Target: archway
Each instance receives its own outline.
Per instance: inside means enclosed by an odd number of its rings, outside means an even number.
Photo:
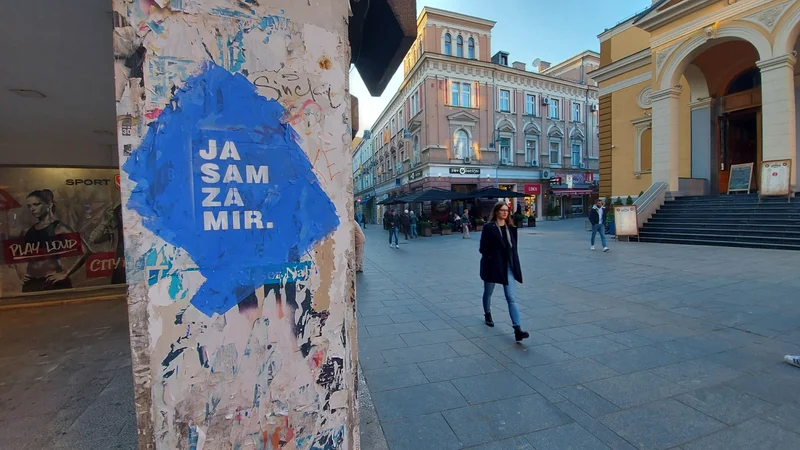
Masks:
[[[751,162],[756,165],[762,160],[760,123],[761,115],[761,94],[760,83],[754,83],[751,74],[760,73],[756,62],[772,57],[772,48],[762,34],[745,27],[726,27],[715,32],[711,30],[679,46],[666,60],[656,84],[662,89],[654,97],[669,107],[653,105],[653,181],[669,181],[671,189],[692,195],[726,193],[731,165]],[[670,111],[668,117],[664,117],[666,110]]]

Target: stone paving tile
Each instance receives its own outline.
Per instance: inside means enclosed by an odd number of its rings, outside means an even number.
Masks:
[[[571,355],[552,345],[548,344],[529,347],[519,344],[511,344],[510,346],[500,350],[503,355],[522,367],[531,367],[537,365],[542,365],[572,359]],[[511,338],[512,343],[514,338]]]
[[[731,425],[735,425],[770,410],[765,416],[773,414],[774,406],[758,398],[723,385],[718,385],[693,391],[676,397],[677,400],[722,422]],[[791,419],[794,420],[800,419],[800,413]],[[800,420],[794,423],[800,424]]]
[[[461,449],[462,445],[448,424],[440,413],[435,413],[396,421],[383,422],[383,428],[387,439],[391,444],[391,450],[409,450],[432,449],[451,450]]]
[[[367,329],[369,331],[370,337],[375,337],[397,335],[407,333],[430,331],[420,322],[410,322],[408,323],[394,324],[386,325],[368,326]]]
[[[439,344],[431,344],[422,346],[394,349],[381,351],[387,365],[391,366],[425,362],[457,357],[459,356],[456,351],[447,345]]]
[[[571,423],[526,435],[526,439],[534,446],[536,450],[609,450],[610,448],[580,425],[576,423]]]
[[[696,440],[681,447],[686,450],[719,450],[742,449],[769,449],[780,450],[794,448],[798,448],[799,435],[785,430],[773,424],[758,418],[754,418],[748,421]]]
[[[611,353],[601,354],[592,356],[592,359],[620,373],[630,373],[653,368],[678,362],[681,358],[671,353],[649,346],[638,347]]]
[[[553,344],[558,348],[576,357],[585,357],[620,351],[629,348],[625,345],[611,340],[604,336],[598,336],[587,338]]]
[[[452,380],[453,384],[470,404],[478,404],[496,400],[533,394],[534,390],[513,374],[507,371],[499,372]]]
[[[637,372],[587,383],[583,385],[621,408],[626,408],[674,396],[685,391],[686,389],[664,378],[647,371]]]
[[[363,317],[359,317],[357,320],[358,325],[361,327],[377,326],[382,325],[394,324],[392,318],[387,315],[377,315],[375,316]]]
[[[647,325],[641,322],[632,319],[624,318],[616,318],[612,319],[603,320],[592,323],[595,325],[615,333],[618,333],[635,330],[647,327]]]
[[[362,307],[358,309],[360,317],[378,316],[383,315],[387,315],[391,316],[397,314],[403,314],[413,312],[406,306],[397,306],[389,307],[381,305],[377,306],[368,305]]]
[[[665,400],[606,415],[600,419],[603,424],[639,448],[646,449],[668,449],[710,434],[724,428],[725,425],[675,400]]]
[[[468,450],[536,450],[530,442],[523,437],[517,437],[513,438],[507,439],[486,444],[469,447]]]
[[[465,340],[466,341],[460,341],[448,342],[448,345],[456,351],[460,355],[464,356],[485,354],[486,353],[473,343]]]
[[[430,382],[435,382],[496,372],[504,371],[505,367],[493,358],[485,354],[483,355],[475,355],[463,357],[456,357],[428,362],[419,363],[418,366]]]
[[[465,336],[454,329],[442,329],[444,330],[427,331],[400,335],[403,340],[410,347],[425,345],[444,343],[454,341],[465,340]]]
[[[696,388],[700,388],[718,384],[735,379],[743,375],[743,373],[734,369],[710,361],[702,360],[691,360],[660,367],[652,369],[650,372],[663,377],[673,382],[685,387]]]
[[[466,406],[467,402],[455,387],[448,381],[437,383],[431,383],[387,391],[374,393],[373,397],[378,414],[382,421],[389,421],[407,418]]]
[[[372,337],[359,339],[358,344],[359,353],[364,352],[372,352],[376,351],[407,347],[407,345],[399,335],[393,335],[391,336]]]
[[[586,387],[581,385],[560,388],[557,392],[584,411],[589,415],[593,417],[597,417],[620,410],[620,408]]]
[[[427,384],[429,381],[415,363],[410,365],[396,366],[381,369],[369,370],[365,370],[364,375],[369,385],[370,389],[373,393],[383,391],[413,386],[423,384]]]
[[[800,404],[796,403],[789,403],[791,404],[786,404],[762,414],[761,418],[782,427],[787,430],[800,434]]]
[[[421,320],[422,323],[428,330],[433,331],[447,329],[452,328],[445,320],[438,318],[434,319],[428,320]]]
[[[568,423],[572,421],[567,415],[538,394],[491,402],[443,412],[445,418],[464,446],[483,444]]]
[[[391,316],[392,321],[396,324],[400,324],[412,322],[421,322],[435,320],[441,320],[437,315],[432,312],[411,312],[413,313],[401,314],[396,314]]]
[[[528,371],[551,387],[556,389],[567,386],[580,384],[600,379],[607,378],[619,375],[619,373],[597,362],[587,358],[544,365],[529,367]]]

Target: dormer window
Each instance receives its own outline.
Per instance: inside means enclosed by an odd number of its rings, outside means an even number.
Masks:
[[[506,55],[500,55],[500,65],[507,66],[508,66],[508,56]]]
[[[452,39],[450,34],[446,32],[444,39],[444,54],[449,56],[452,55]]]

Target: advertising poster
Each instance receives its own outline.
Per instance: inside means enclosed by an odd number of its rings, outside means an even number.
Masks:
[[[0,244],[2,248],[2,264],[0,268],[0,298],[65,289],[125,284],[125,269],[119,184],[119,173],[118,169],[0,167]]]
[[[614,216],[615,220],[615,226],[616,236],[638,236],[638,225],[637,210],[635,205],[630,205],[626,206],[615,206]]]
[[[790,186],[791,160],[776,160],[774,161],[764,161],[761,165],[761,187],[759,192],[761,197],[772,196],[784,196],[790,194]]]

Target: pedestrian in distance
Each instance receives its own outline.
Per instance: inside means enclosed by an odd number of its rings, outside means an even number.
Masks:
[[[609,251],[607,245],[604,226],[606,215],[606,209],[604,208],[602,200],[598,199],[590,212],[589,217],[592,230],[590,243],[591,245],[590,249],[595,251],[595,236],[599,233],[604,253]]]
[[[462,233],[463,231],[462,239],[470,239],[470,229],[471,223],[470,221],[469,210],[465,208],[462,218]]]
[[[391,210],[387,218],[386,223],[389,230],[389,244],[390,248],[394,248],[399,249],[399,238],[398,233],[399,219],[396,214],[394,210]]]
[[[356,273],[363,273],[363,261],[365,240],[365,236],[357,221],[355,224],[355,265]]]
[[[405,240],[409,240],[409,236],[411,225],[411,221],[409,211],[405,210],[403,214],[401,215],[400,219],[400,223],[405,236]]]
[[[483,304],[486,326],[494,327],[491,311],[491,297],[497,284],[502,284],[515,336],[517,342],[529,337],[529,333],[521,329],[519,310],[515,298],[515,282],[522,283],[522,276],[518,253],[517,229],[514,225],[509,213],[509,208],[507,204],[501,201],[495,204],[491,216],[491,220],[485,224],[481,236],[479,250],[481,254],[480,269],[480,277],[484,281]]]
[[[383,218],[383,225],[385,230],[389,230],[390,229],[388,225],[389,218],[390,214],[390,210],[387,209],[384,213]]]
[[[410,219],[411,235],[412,239],[418,237],[418,232],[417,225],[418,219],[413,209],[410,213]]]

